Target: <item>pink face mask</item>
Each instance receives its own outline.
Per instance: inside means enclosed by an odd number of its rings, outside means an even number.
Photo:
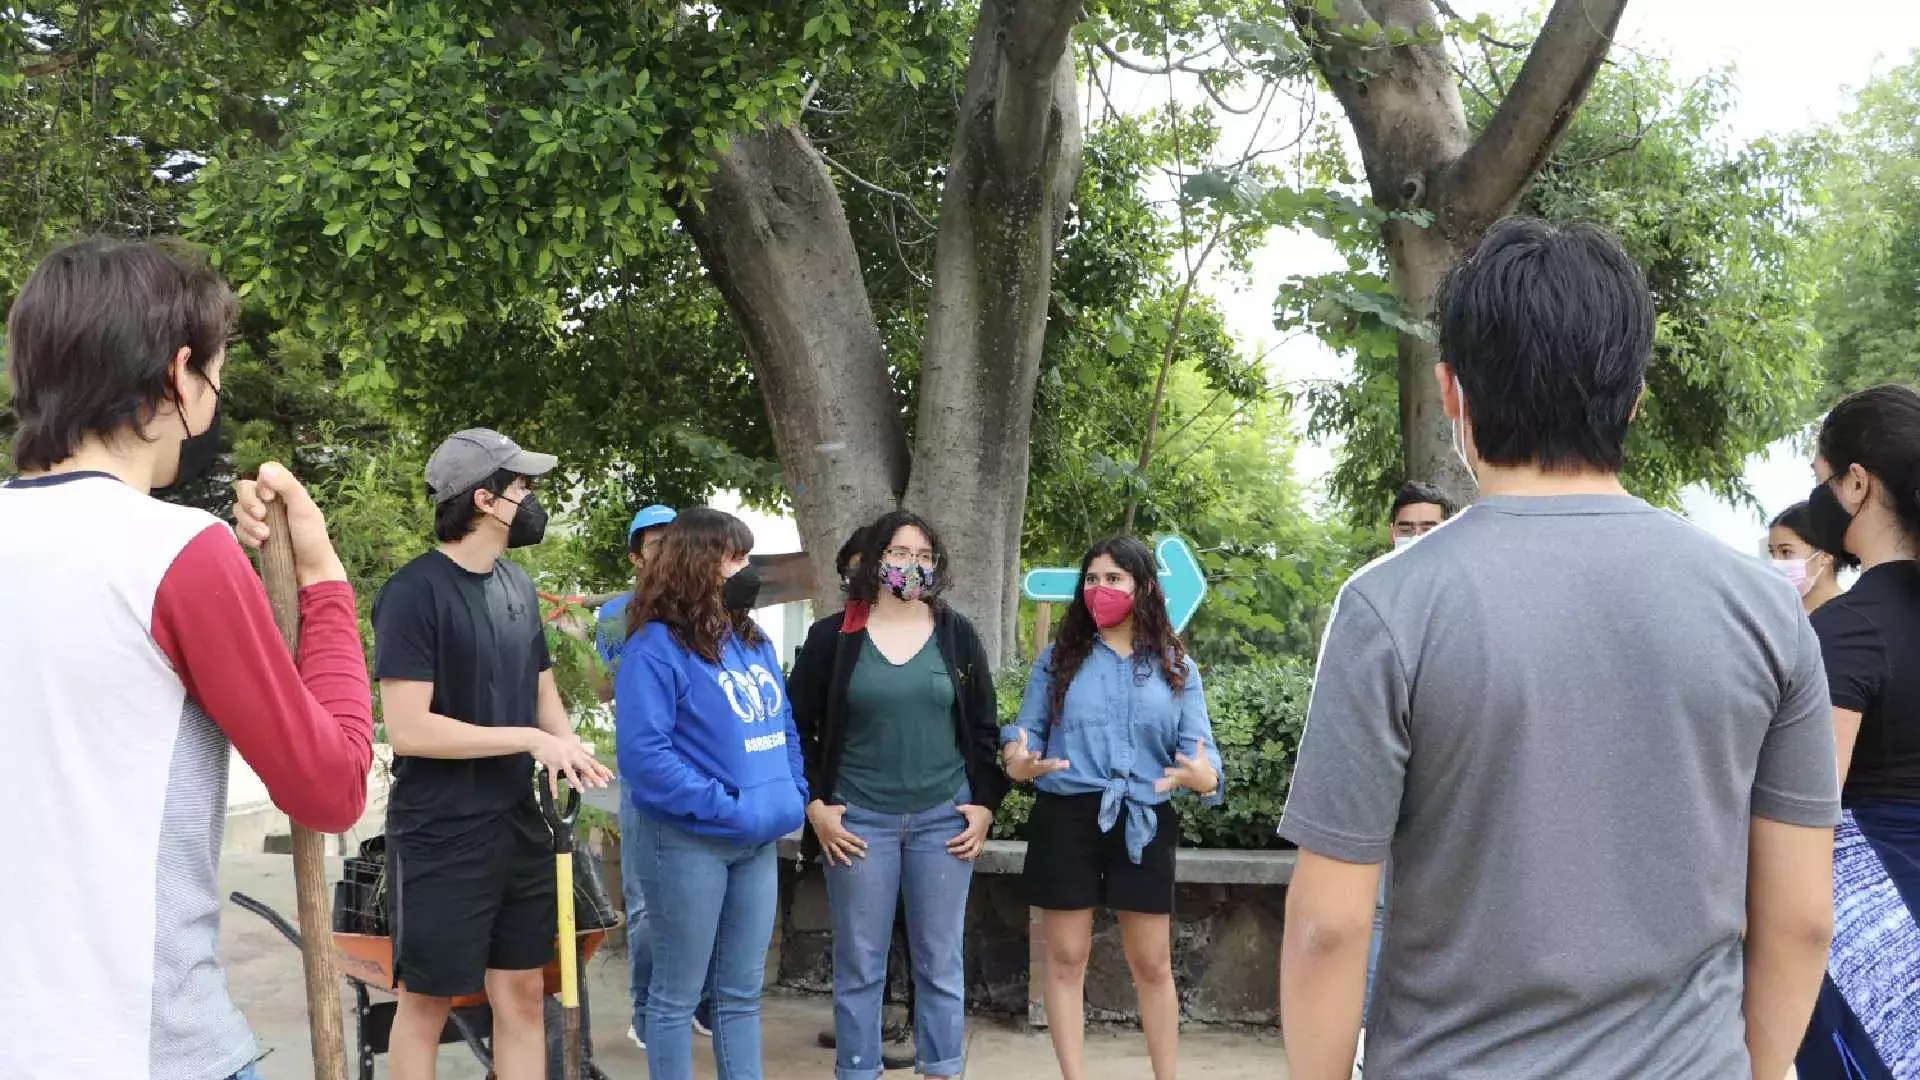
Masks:
[[[1090,613],[1097,626],[1104,629],[1116,626],[1125,621],[1131,613],[1133,606],[1133,595],[1108,586],[1093,586],[1083,589],[1083,598]]]
[[[1808,573],[1808,559],[1776,559],[1772,560],[1773,566],[1794,585],[1799,594],[1804,597],[1810,590],[1814,582],[1813,577]]]

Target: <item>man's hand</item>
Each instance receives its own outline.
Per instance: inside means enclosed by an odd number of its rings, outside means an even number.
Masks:
[[[324,516],[305,488],[288,470],[273,461],[261,465],[257,480],[240,480],[235,485],[234,519],[237,536],[248,546],[258,548],[268,539],[267,504],[277,500],[285,504],[297,581],[302,588],[321,582],[346,580],[347,576],[328,535]]]
[[[993,812],[985,806],[966,804],[956,807],[967,822],[967,828],[948,841],[947,846],[949,853],[964,861],[972,861],[978,856],[986,841],[993,817]]]
[[[1026,730],[1021,729],[1015,741],[1007,744],[1003,747],[1004,770],[1011,779],[1020,782],[1030,781],[1040,776],[1070,768],[1070,762],[1065,759],[1045,759],[1028,749]]]
[[[1175,754],[1176,765],[1164,770],[1163,777],[1154,784],[1156,792],[1167,792],[1176,787],[1183,787],[1202,795],[1210,795],[1218,788],[1218,775],[1205,753],[1205,739],[1196,741],[1194,754],[1190,757],[1179,753]]]
[[[864,858],[867,842],[844,827],[843,820],[846,809],[845,805],[833,805],[816,798],[806,808],[807,817],[821,844],[822,850],[828,861],[850,866],[856,858]]]
[[[529,751],[539,764],[548,769],[557,796],[557,776],[564,775],[574,790],[606,787],[613,778],[612,772],[599,763],[588,745],[576,735],[557,736],[536,728],[529,728],[532,738]]]

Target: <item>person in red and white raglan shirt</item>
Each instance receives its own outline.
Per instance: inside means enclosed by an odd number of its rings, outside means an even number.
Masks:
[[[316,504],[284,468],[263,465],[257,495],[286,504],[299,585],[302,628],[297,667],[276,629],[263,588],[232,530],[210,514],[152,498],[153,489],[193,478],[216,454],[221,366],[237,308],[228,288],[185,249],[92,238],[52,252],[29,277],[6,317],[6,360],[17,426],[12,455],[19,477],[0,487],[0,743],[10,756],[0,806],[7,833],[5,872],[0,874],[0,1078],[7,1080],[252,1080],[256,1045],[215,958],[221,904],[217,881],[231,745],[259,775],[277,805],[297,823],[331,834],[349,829],[363,813],[371,758],[371,700],[352,592]]]

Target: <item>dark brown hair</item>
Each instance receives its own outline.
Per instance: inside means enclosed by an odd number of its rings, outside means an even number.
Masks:
[[[755,543],[750,529],[734,515],[699,506],[681,513],[664,531],[655,555],[649,560],[628,608],[628,636],[653,621],[664,622],[676,643],[709,662],[718,663],[722,643],[731,631],[749,646],[758,646],[763,639],[749,612],[729,613],[723,608],[721,566],[727,559],[747,556]]]
[[[235,296],[197,253],[176,241],[139,242],[91,237],[55,250],[29,276],[7,315],[7,363],[17,427],[13,443],[14,465],[22,471],[44,471],[73,456],[87,438],[137,433],[152,421],[161,403],[175,395],[169,377],[173,358],[181,347],[189,348],[188,370],[200,375],[223,350],[238,315]]]
[[[1150,664],[1157,660],[1170,688],[1178,694],[1186,684],[1186,648],[1172,629],[1152,553],[1145,544],[1129,536],[1109,538],[1093,546],[1084,556],[1073,598],[1063,616],[1046,671],[1050,680],[1046,714],[1055,725],[1061,720],[1065,697],[1072,680],[1092,650],[1098,630],[1084,600],[1085,577],[1093,560],[1102,555],[1108,556],[1134,579],[1132,658],[1137,683],[1150,675]]]

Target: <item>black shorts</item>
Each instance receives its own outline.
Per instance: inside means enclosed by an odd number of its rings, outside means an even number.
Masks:
[[[550,829],[530,801],[488,827],[484,836],[432,844],[407,837],[389,837],[390,898],[396,977],[408,992],[435,997],[457,997],[483,991],[487,970],[520,971],[544,968],[553,958],[557,930],[556,875]]]
[[[1063,796],[1038,792],[1029,820],[1027,849],[1023,874],[1029,905],[1047,910],[1072,911],[1104,906],[1112,910],[1148,914],[1172,914],[1179,821],[1170,803],[1154,807],[1159,827],[1136,865],[1127,852],[1125,814],[1109,832],[1100,831],[1098,819],[1101,794]]]

